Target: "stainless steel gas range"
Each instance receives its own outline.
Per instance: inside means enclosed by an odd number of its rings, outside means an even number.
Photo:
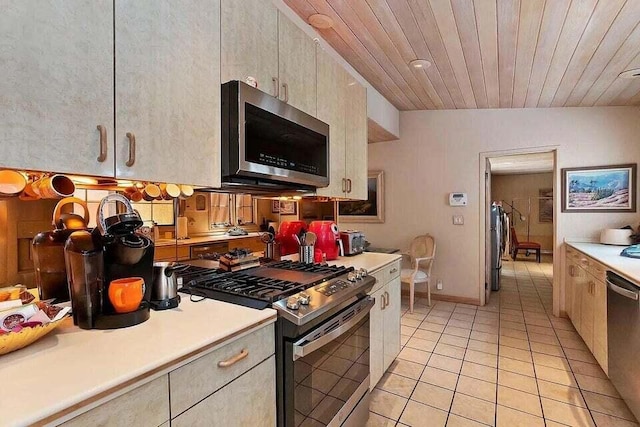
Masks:
[[[278,420],[278,426],[314,425],[319,426],[364,426],[368,417],[369,395],[369,313],[375,302],[367,294],[376,281],[363,270],[355,271],[350,268],[282,261],[234,273],[192,266],[181,272],[183,285],[181,292],[190,293],[192,298],[211,298],[257,308],[271,307],[278,311],[276,326],[276,369]]]

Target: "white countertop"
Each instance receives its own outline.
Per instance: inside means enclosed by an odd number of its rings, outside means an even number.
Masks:
[[[234,236],[226,235],[228,234],[207,236],[191,237],[184,239],[177,240],[175,239],[159,239],[154,242],[154,246],[158,247],[173,246],[178,246],[202,244],[216,242],[233,240],[238,239],[259,237],[261,233],[255,232],[251,232],[246,235]]]
[[[401,258],[401,254],[388,254],[380,253],[366,252],[358,255],[344,257],[340,257],[336,260],[332,261],[328,261],[328,264],[339,266],[352,266],[357,269],[362,268],[366,269],[368,272],[372,272],[388,264]]]
[[[50,416],[120,385],[153,372],[156,376],[190,361],[183,359],[179,365],[175,361],[205,348],[208,352],[232,337],[237,338],[250,331],[276,320],[276,311],[271,309],[258,310],[212,300],[206,300],[196,303],[189,301],[188,296],[182,295],[182,302],[177,309],[156,312],[152,311],[150,320],[136,326],[111,331],[83,330],[75,327],[70,319],[57,329],[30,346],[0,357],[0,382],[5,390],[0,401],[0,425],[26,425]]]
[[[640,286],[640,259],[630,258],[621,256],[620,252],[626,247],[622,246],[607,245],[596,243],[592,243],[572,242],[568,241],[565,243],[600,262],[622,276],[632,281]]]

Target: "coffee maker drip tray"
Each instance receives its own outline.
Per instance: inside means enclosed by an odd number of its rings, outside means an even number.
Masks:
[[[148,302],[142,300],[140,307],[136,310],[131,312],[125,313],[102,314],[95,319],[94,325],[94,329],[106,330],[122,328],[136,325],[144,322],[150,318],[150,306]]]

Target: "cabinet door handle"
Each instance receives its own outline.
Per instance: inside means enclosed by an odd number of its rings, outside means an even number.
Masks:
[[[342,178],[342,192],[345,193],[346,191],[346,179],[344,178]]]
[[[284,97],[283,101],[286,103],[288,103],[289,97],[288,88],[288,84],[283,82],[282,87],[284,95]]]
[[[381,310],[384,310],[386,306],[385,304],[386,302],[385,303],[385,298],[384,294],[385,293],[381,294],[380,299],[381,297]]]
[[[274,85],[274,92],[273,96],[276,98],[280,97],[279,96],[279,81],[278,77],[272,77],[272,81]]]
[[[351,179],[347,179],[347,184],[348,190],[347,188],[347,193],[351,193],[352,189],[352,183]]]
[[[218,362],[218,367],[225,368],[233,365],[241,360],[245,358],[249,355],[249,353],[247,349],[242,349],[240,353],[226,360]]]
[[[97,125],[97,130],[99,131],[100,137],[100,150],[98,158],[97,156],[97,161],[100,162],[104,162],[107,158],[107,133],[106,129],[107,128],[102,125]]]
[[[384,292],[386,300],[385,308],[386,307],[390,305],[389,302],[389,295],[387,291]]]
[[[135,160],[136,154],[135,155],[136,147],[136,141],[135,134],[128,132],[127,131],[126,136],[129,140],[129,159],[126,163],[126,166],[130,167],[134,165],[135,164]]]

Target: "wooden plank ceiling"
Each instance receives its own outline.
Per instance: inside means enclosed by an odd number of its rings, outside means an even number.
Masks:
[[[617,77],[622,71],[640,67],[640,0],[283,0],[305,21],[316,12],[331,17],[334,25],[328,29],[318,30],[321,36],[382,94],[400,110],[475,108],[505,108],[622,105],[640,105],[640,78],[624,79]],[[417,58],[429,60],[433,65],[425,69],[412,68],[408,63]]]

